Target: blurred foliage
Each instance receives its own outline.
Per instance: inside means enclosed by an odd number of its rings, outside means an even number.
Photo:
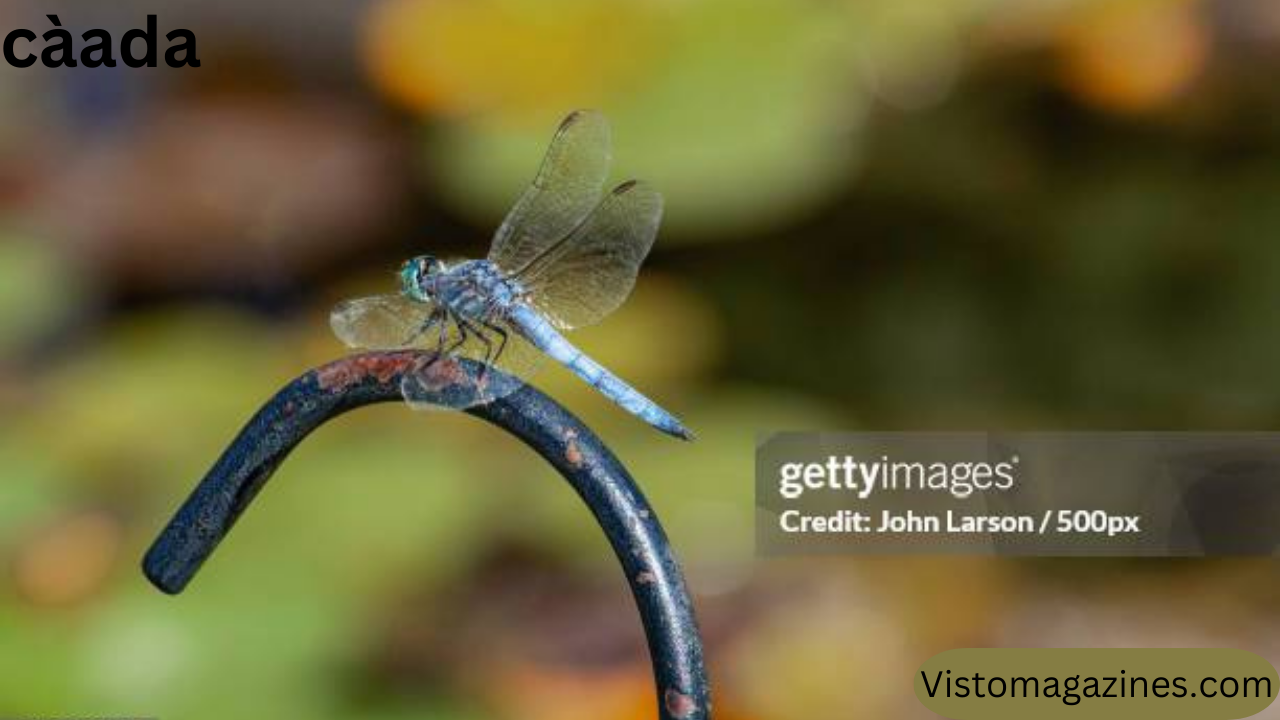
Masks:
[[[392,96],[421,113],[440,113],[447,122],[428,142],[429,164],[448,201],[489,224],[500,216],[536,168],[550,131],[568,107],[597,107],[610,116],[615,130],[617,167],[651,181],[668,196],[667,226],[695,236],[725,237],[760,224],[775,224],[809,206],[847,172],[862,106],[859,93],[830,93],[844,78],[825,69],[841,66],[832,41],[834,13],[787,0],[716,0],[680,6],[624,1],[570,0],[548,4],[540,0],[394,0],[379,9],[366,37],[373,77]]]
[[[0,203],[0,565],[0,716],[487,718],[652,718],[654,705],[639,626],[607,545],[571,491],[519,443],[458,414],[414,414],[394,405],[365,410],[326,427],[294,454],[197,582],[179,600],[160,596],[143,581],[136,561],[177,503],[266,396],[294,375],[341,352],[323,317],[338,297],[392,290],[395,262],[421,250],[476,255],[535,167],[556,122],[571,107],[601,107],[614,123],[617,178],[645,177],[667,195],[667,223],[633,297],[615,316],[573,340],[688,421],[700,438],[685,446],[654,433],[557,368],[535,380],[600,431],[642,482],[683,558],[708,642],[720,720],[914,716],[919,706],[900,681],[936,651],[954,646],[1116,643],[1240,646],[1273,655],[1277,585],[1271,563],[1015,562],[981,558],[869,558],[763,562],[754,557],[752,480],[755,437],[782,428],[1272,428],[1280,418],[1280,336],[1272,327],[1280,301],[1280,92],[1280,15],[1274,4],[1234,0],[700,0],[321,0],[301,25],[287,2],[217,12],[174,6],[202,40],[201,73],[0,74]],[[0,13],[15,26],[38,26],[47,6],[17,2]],[[133,0],[101,11],[120,23],[148,2]],[[253,33],[226,18],[253,11]]]
[[[38,340],[45,331],[68,321],[85,290],[80,276],[72,272],[47,243],[6,232],[0,239],[0,355],[17,350]]]

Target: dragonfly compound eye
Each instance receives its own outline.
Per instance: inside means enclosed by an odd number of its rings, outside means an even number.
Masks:
[[[398,274],[402,291],[409,296],[417,296],[421,285],[422,275],[422,270],[421,265],[417,259],[404,262],[401,266]]]

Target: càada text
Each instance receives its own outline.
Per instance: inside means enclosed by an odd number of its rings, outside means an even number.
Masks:
[[[94,29],[83,33],[77,41],[71,32],[63,28],[57,14],[50,14],[46,16],[54,27],[39,36],[34,31],[26,29],[14,29],[5,36],[3,46],[4,59],[12,66],[19,68],[31,67],[38,61],[47,67],[117,67],[117,58],[130,68],[157,67],[158,57],[158,36],[156,15],[147,15],[147,30],[135,29],[125,32],[120,40],[117,56],[110,32],[103,29]],[[170,67],[200,67],[194,32],[184,29],[175,29],[164,36],[170,43],[164,53],[164,61]],[[37,40],[43,40],[43,46],[37,45]]]

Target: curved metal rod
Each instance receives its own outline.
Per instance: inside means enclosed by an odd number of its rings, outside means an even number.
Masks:
[[[660,523],[625,468],[592,431],[553,400],[525,384],[502,399],[472,407],[467,412],[506,430],[534,449],[565,477],[595,516],[620,561],[638,607],[647,638],[657,686],[661,720],[705,720],[710,717],[710,705],[699,631],[681,572]],[[313,430],[335,416],[368,404],[402,400],[400,382],[405,372],[424,364],[429,355],[418,350],[355,354],[303,374],[280,391],[252,418],[172,518],[145,556],[143,572],[162,591],[171,595],[182,591],[289,452]],[[486,383],[513,383],[518,381],[491,370],[481,377],[474,362],[442,360],[431,365],[430,391],[444,404],[473,394]]]

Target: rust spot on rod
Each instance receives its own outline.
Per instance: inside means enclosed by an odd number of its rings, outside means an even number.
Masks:
[[[385,384],[405,372],[414,361],[414,355],[406,353],[373,353],[354,356],[315,369],[316,380],[320,388],[328,392],[343,392],[352,386],[360,383],[371,377],[381,384]]]
[[[674,718],[680,719],[692,716],[697,710],[697,704],[693,698],[672,688],[665,691],[664,698],[664,702],[667,713]]]
[[[565,457],[572,467],[579,468],[583,465],[584,460],[582,452],[576,440],[576,433],[572,430],[568,430],[565,434],[566,442]]]

